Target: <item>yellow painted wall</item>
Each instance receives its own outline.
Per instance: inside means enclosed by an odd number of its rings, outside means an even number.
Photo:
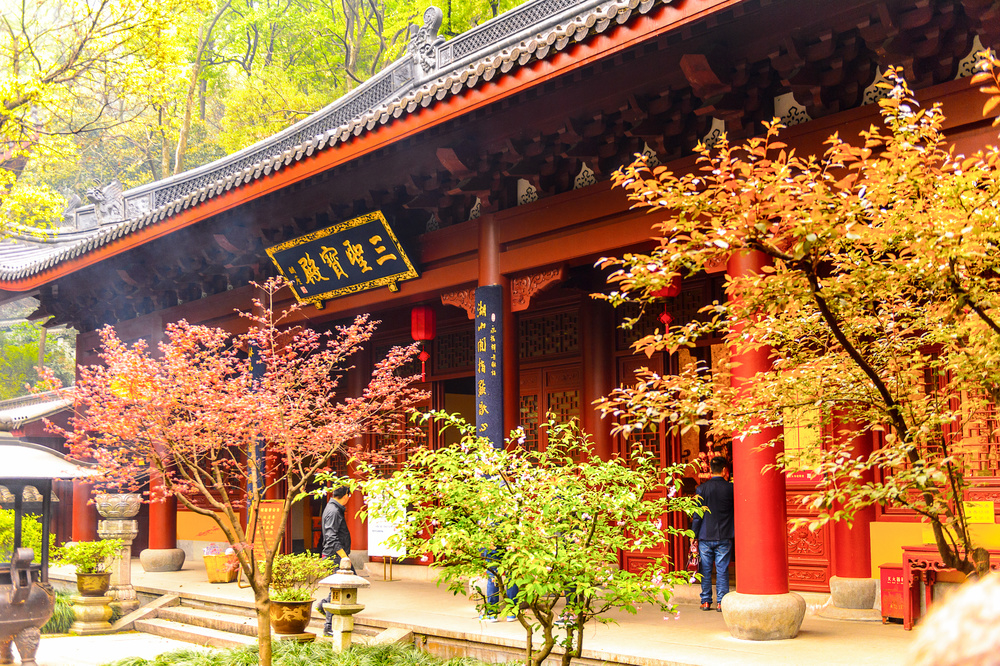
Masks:
[[[224,534],[212,518],[189,511],[177,511],[177,540],[184,540],[228,543]]]
[[[909,546],[922,543],[921,524],[908,522],[875,522],[870,525],[872,578],[879,579],[879,565],[889,563],[902,564],[902,547]]]
[[[872,564],[872,577],[879,578],[879,565],[887,563],[902,563],[902,547],[907,546],[935,543],[930,528],[926,523],[906,522],[875,522],[870,525]],[[973,539],[976,544],[991,549],[1000,549],[1000,524],[975,524],[971,526]]]

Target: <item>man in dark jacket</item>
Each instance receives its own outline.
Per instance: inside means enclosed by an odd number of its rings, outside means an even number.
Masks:
[[[716,456],[710,460],[709,465],[712,477],[697,487],[696,492],[702,503],[708,509],[703,516],[697,533],[701,580],[701,609],[706,612],[712,609],[711,575],[713,561],[716,569],[716,593],[718,604],[717,610],[721,612],[721,603],[723,598],[729,591],[728,570],[733,550],[734,530],[734,500],[733,485],[728,479],[728,463],[724,457]]]
[[[322,527],[323,539],[322,554],[324,558],[331,557],[335,559],[338,566],[342,558],[348,557],[351,551],[351,537],[346,520],[345,509],[350,497],[349,489],[344,485],[335,489],[330,500],[324,510],[322,516]],[[332,635],[332,614],[327,613],[324,631],[324,635]],[[350,569],[354,572],[353,563]]]

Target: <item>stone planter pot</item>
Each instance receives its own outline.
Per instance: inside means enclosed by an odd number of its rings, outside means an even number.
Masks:
[[[99,573],[77,573],[77,588],[81,596],[88,597],[102,597],[107,593],[110,586],[111,572],[101,572]]]
[[[99,514],[106,519],[130,519],[137,515],[141,504],[141,499],[140,495],[132,493],[119,493],[115,494],[98,494],[95,498],[95,503]]]
[[[304,633],[309,621],[313,600],[301,602],[287,602],[270,600],[270,622],[275,633],[283,635]]]

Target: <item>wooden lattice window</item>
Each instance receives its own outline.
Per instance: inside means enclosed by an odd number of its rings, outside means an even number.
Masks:
[[[562,312],[523,317],[519,323],[519,337],[520,357],[525,360],[580,353],[579,317],[577,312]]]
[[[571,389],[569,390],[557,391],[553,392],[548,395],[548,407],[547,412],[553,413],[559,422],[568,422],[573,419],[580,419],[580,393],[578,389]]]
[[[446,374],[473,369],[475,354],[475,347],[474,332],[471,328],[439,334],[434,342],[434,352],[432,358],[435,374]]]
[[[978,477],[1000,477],[1000,437],[998,431],[1000,427],[996,405],[963,393],[963,426],[959,434],[960,439],[957,444],[963,454],[966,475]],[[976,405],[975,409],[970,405]]]
[[[412,344],[412,340],[404,339],[402,340],[374,345],[373,353],[373,364],[385,359],[392,347],[405,347]],[[421,370],[420,366],[420,362],[415,355],[408,363],[399,367],[396,372],[397,376],[405,377],[420,374]]]
[[[538,409],[538,397],[536,393],[531,395],[522,395],[520,398],[520,423],[524,430],[525,434],[525,441],[523,446],[529,450],[538,451],[538,422],[539,418]]]

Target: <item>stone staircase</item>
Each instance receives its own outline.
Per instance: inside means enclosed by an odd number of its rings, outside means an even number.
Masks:
[[[257,635],[257,619],[253,608],[233,603],[209,601],[177,595],[165,595],[127,615],[116,623],[115,630],[132,630],[208,647],[227,648],[241,647],[255,644]],[[359,642],[369,640],[380,632],[379,628],[356,625],[354,637]],[[318,636],[322,634],[324,620],[314,611],[308,630]]]

